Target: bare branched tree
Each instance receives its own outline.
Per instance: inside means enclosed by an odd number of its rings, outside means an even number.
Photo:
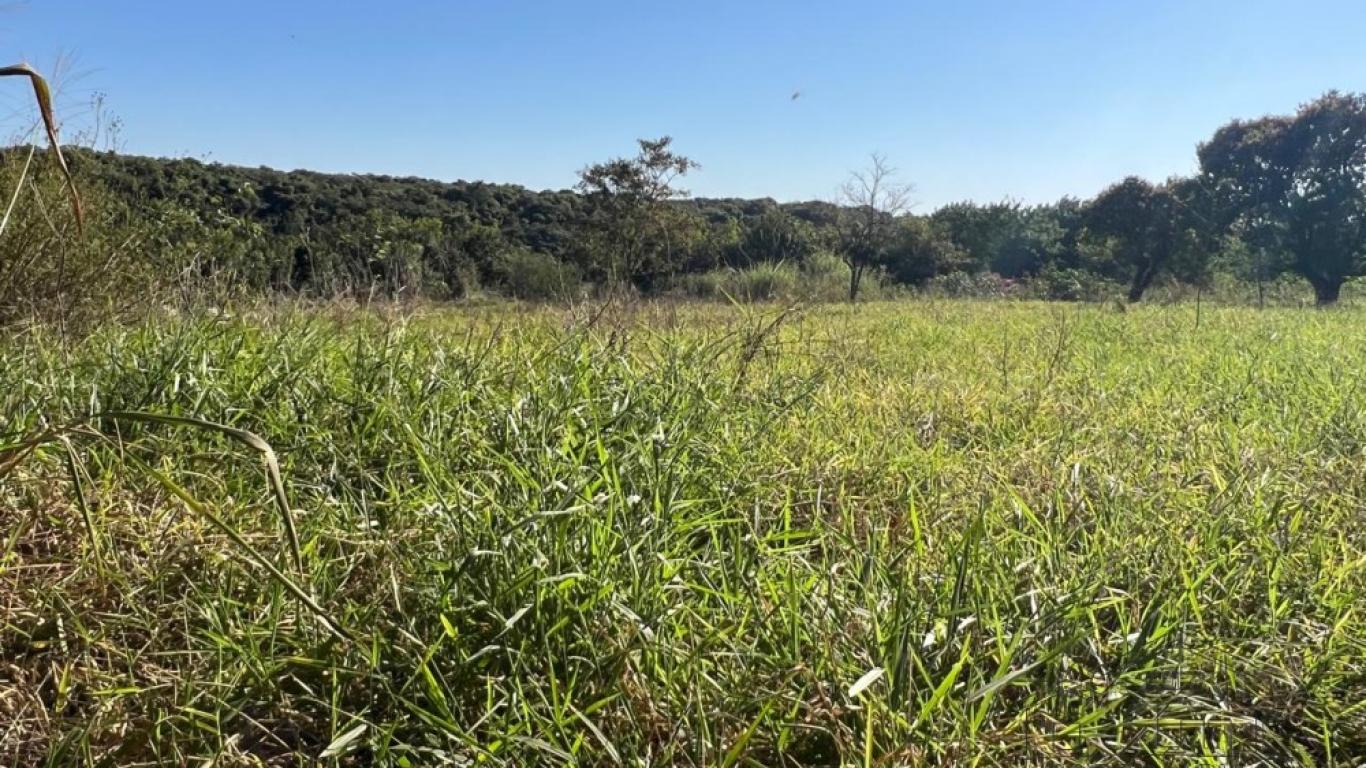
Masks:
[[[895,237],[897,218],[909,211],[912,188],[909,184],[898,184],[893,181],[896,171],[881,154],[872,154],[869,168],[853,172],[842,187],[837,201],[840,208],[836,221],[837,251],[850,270],[849,301],[855,302],[866,270],[881,263]]]

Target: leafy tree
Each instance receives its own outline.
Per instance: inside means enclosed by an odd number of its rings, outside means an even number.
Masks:
[[[731,267],[742,267],[761,262],[776,262],[788,260],[799,262],[804,261],[818,246],[812,226],[776,205],[766,208],[757,216],[750,219],[743,225],[735,246],[735,257],[728,262]]]
[[[420,293],[426,285],[429,250],[436,247],[441,238],[441,223],[433,218],[407,219],[383,209],[375,209],[362,216],[324,248],[344,255],[343,263],[356,267],[349,288],[353,290],[381,289],[386,295],[409,297]]]
[[[1018,278],[1037,274],[1047,266],[1079,267],[1078,235],[1081,229],[1080,202],[1066,197],[1056,204],[1028,207],[1009,200],[985,205],[963,202],[946,205],[932,214],[933,221],[960,250],[965,257],[961,268],[972,271],[991,271],[1008,278]]]
[[[1102,272],[1129,282],[1128,301],[1137,302],[1162,271],[1171,267],[1175,260],[1185,257],[1193,258],[1199,251],[1193,232],[1191,212],[1188,203],[1196,186],[1188,180],[1174,180],[1158,187],[1140,178],[1131,176],[1105,190],[1087,206],[1085,215],[1087,234],[1100,240],[1107,258],[1099,265]]]
[[[1036,274],[1047,265],[1057,260],[1065,234],[1064,230],[1048,209],[1040,208],[1023,208],[1016,205],[1004,208],[998,218],[1002,230],[997,238],[995,251],[990,262],[992,270],[1003,277],[1018,278]]]
[[[1081,237],[1085,224],[1085,204],[1080,200],[1070,197],[1064,197],[1055,203],[1036,207],[1037,215],[1045,217],[1052,221],[1060,235],[1050,259],[1055,266],[1062,269],[1075,269],[1081,267]]]
[[[892,182],[895,171],[882,156],[874,154],[867,170],[853,172],[840,193],[840,208],[835,220],[837,253],[849,268],[849,302],[856,301],[862,279],[867,269],[882,263],[895,238],[898,217],[908,210],[910,187]]]
[[[1210,287],[1218,258],[1226,244],[1224,234],[1219,228],[1215,214],[1215,200],[1206,181],[1198,177],[1178,177],[1168,181],[1166,185],[1176,204],[1174,227],[1176,246],[1166,270],[1180,282],[1203,288]]]
[[[942,226],[930,217],[904,216],[899,221],[895,238],[884,258],[883,265],[893,280],[903,284],[920,285],[936,276],[961,269],[967,261],[967,256],[945,233]]]
[[[1017,223],[1019,204],[1006,201],[987,205],[980,205],[970,202],[953,203],[942,207],[932,214],[933,219],[966,256],[965,269],[976,272],[986,271],[997,265],[998,256],[1012,229]]]
[[[1135,301],[1160,275],[1202,285],[1213,267],[1261,285],[1283,271],[1304,275],[1325,305],[1335,300],[1345,279],[1366,272],[1363,234],[1366,220],[1365,97],[1330,93],[1292,115],[1231,123],[1200,147],[1201,176],[1157,186],[1129,178],[1086,204],[1067,197],[1051,205],[1026,207],[1014,202],[948,204],[928,217],[906,217],[906,188],[891,183],[891,169],[878,157],[869,171],[852,175],[838,202],[777,203],[768,199],[687,199],[673,184],[697,165],[674,152],[670,140],[641,141],[638,155],[584,168],[577,190],[533,191],[513,185],[273,170],[127,156],[70,148],[63,153],[84,188],[100,196],[102,234],[168,277],[198,274],[224,286],[330,295],[375,286],[394,293],[460,296],[482,284],[514,289],[510,270],[533,267],[538,275],[572,275],[593,282],[629,281],[647,291],[674,273],[795,261],[803,267],[828,252],[848,266],[849,296],[855,299],[867,270],[880,269],[909,285],[956,271],[1039,277],[1061,287],[1048,295],[1093,296],[1096,277],[1126,282]],[[0,169],[28,167],[27,149],[0,150]],[[5,274],[30,276],[37,248],[29,248]],[[47,243],[41,232],[22,238],[16,212],[14,245]],[[77,284],[69,274],[57,284]]]
[[[1235,121],[1218,130],[1198,151],[1201,169],[1221,200],[1226,221],[1240,226],[1254,247],[1284,251],[1290,269],[1312,283],[1320,306],[1337,302],[1342,285],[1348,278],[1366,274],[1366,95],[1332,92],[1304,106],[1293,116],[1271,116],[1249,121]]]
[[[639,154],[633,158],[618,158],[590,166],[580,171],[577,188],[587,199],[589,211],[584,233],[591,266],[611,282],[628,281],[647,289],[658,276],[674,269],[676,232],[685,224],[686,213],[667,203],[688,193],[673,186],[676,180],[698,166],[694,161],[673,151],[671,136],[653,140],[639,139]]]

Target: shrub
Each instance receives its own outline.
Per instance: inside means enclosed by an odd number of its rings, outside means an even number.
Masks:
[[[819,252],[810,256],[799,266],[789,262],[760,262],[742,269],[720,269],[698,274],[682,275],[675,279],[672,290],[676,293],[693,298],[713,300],[729,299],[743,302],[778,301],[840,302],[847,299],[848,285],[848,266],[829,253]],[[865,298],[874,298],[887,294],[879,273],[870,273],[860,294]]]
[[[1119,286],[1092,272],[1074,268],[1062,268],[1055,265],[1047,265],[1038,274],[1022,282],[1018,292],[1030,298],[1059,301],[1102,301],[1116,296],[1119,292]]]
[[[800,278],[798,272],[792,265],[785,262],[762,262],[744,269],[730,271],[727,291],[734,299],[745,301],[761,301],[792,297],[798,294]]]
[[[922,291],[926,295],[956,298],[1010,298],[1019,294],[1019,281],[1007,279],[991,272],[972,273],[968,272],[952,272],[944,275],[937,276],[928,281]]]
[[[498,257],[495,269],[497,282],[507,294],[518,299],[540,301],[573,299],[581,293],[581,276],[574,265],[562,262],[547,254],[517,248],[506,251]]]
[[[766,301],[795,296],[799,276],[796,269],[789,264],[760,263],[743,269],[725,268],[702,273],[678,276],[673,283],[673,292],[692,298],[711,300],[724,300],[729,299],[746,302]]]

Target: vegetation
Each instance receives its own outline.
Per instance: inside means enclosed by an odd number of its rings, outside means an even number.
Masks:
[[[578,189],[584,196],[588,211],[581,228],[581,239],[578,246],[586,255],[585,262],[601,280],[611,284],[629,283],[648,291],[660,277],[676,269],[679,260],[674,250],[683,251],[685,233],[690,223],[686,215],[669,205],[670,201],[687,193],[674,188],[673,183],[698,165],[671,150],[671,138],[666,136],[656,140],[639,140],[640,154],[634,159],[618,159],[590,166],[581,171]]]
[[[1366,274],[1366,96],[1332,93],[1304,107],[1293,117],[1268,117],[1249,122],[1237,121],[1225,127],[1199,149],[1203,172],[1217,187],[1234,222],[1254,246],[1280,255],[1286,267],[1313,284],[1319,304],[1334,304],[1346,279]]]
[[[32,87],[40,121],[56,162],[66,182],[67,190],[71,197],[72,207],[78,223],[81,219],[81,201],[62,151],[59,139],[56,120],[53,109],[50,88],[47,82],[39,73],[26,63],[0,67],[0,77],[23,77],[28,79]]]
[[[1049,205],[955,203],[922,215],[907,211],[907,195],[882,158],[850,179],[834,202],[777,203],[771,200],[688,199],[675,182],[698,165],[676,151],[670,138],[641,141],[639,155],[586,166],[576,190],[535,192],[509,185],[275,171],[72,151],[72,168],[103,201],[108,214],[95,236],[131,246],[163,277],[194,278],[249,294],[458,298],[493,292],[546,301],[624,288],[654,296],[694,282],[683,277],[719,273],[786,264],[802,271],[807,261],[833,255],[846,263],[847,298],[856,298],[865,275],[914,290],[949,279],[956,285],[992,285],[994,279],[1056,285],[1059,274],[1092,289],[1057,292],[1056,299],[1122,296],[1134,303],[1163,281],[1202,287],[1219,282],[1215,273],[1262,286],[1288,273],[1305,279],[1322,305],[1334,303],[1348,279],[1366,274],[1366,97],[1329,93],[1290,116],[1232,122],[1199,148],[1201,171],[1195,176],[1157,184],[1131,177],[1086,202],[1068,198]],[[24,167],[28,150],[8,152],[4,167]],[[523,264],[536,275],[528,280],[508,269]]]
[[[906,214],[910,188],[892,183],[895,170],[888,166],[884,157],[874,155],[867,171],[853,173],[841,190],[839,214],[835,217],[835,248],[849,269],[849,302],[856,302],[864,272],[887,262],[889,249],[896,243],[897,217]]]
[[[1156,187],[1137,177],[1130,177],[1101,193],[1087,208],[1087,234],[1102,239],[1110,256],[1107,266],[1112,275],[1125,280],[1129,285],[1126,297],[1129,302],[1138,302],[1162,270],[1170,269],[1184,254],[1197,260],[1200,256],[1195,233],[1201,221],[1195,212],[1195,184],[1186,179]]]
[[[58,149],[44,82],[24,66],[6,69],[33,81],[55,163],[35,165],[35,148],[3,153],[0,180],[11,193],[0,234],[0,686],[0,764],[121,765],[1357,765],[1366,761],[1366,566],[1357,371],[1366,337],[1356,310],[1316,314],[1266,305],[1295,302],[1294,276],[1327,305],[1366,268],[1366,97],[1330,93],[1291,116],[1231,123],[1200,148],[1201,174],[1156,185],[1132,177],[1086,201],[951,205],[917,216],[880,156],[830,203],[690,199],[674,184],[697,166],[666,138],[640,141],[639,154],[585,167],[576,191],[246,169]],[[558,305],[427,302],[488,293]],[[638,301],[640,295],[725,301]],[[916,302],[876,301],[914,291]]]
[[[1360,525],[1362,411],[1353,374],[1366,343],[1358,314],[1206,307],[1197,332],[1194,306],[1112,312],[1100,307],[926,301],[798,313],[650,303],[633,310],[447,310],[407,317],[339,310],[145,321],[64,346],[39,329],[10,337],[0,348],[6,451],[0,505],[0,704],[4,763],[431,764],[867,765],[964,764],[1357,765],[1366,755],[1366,534]],[[259,460],[276,455],[284,502]]]

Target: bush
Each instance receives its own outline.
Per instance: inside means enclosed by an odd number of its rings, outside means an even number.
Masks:
[[[745,301],[762,301],[793,297],[799,292],[800,275],[792,265],[784,262],[763,262],[742,270],[732,271],[729,276],[727,291],[734,299]]]
[[[798,266],[790,262],[761,262],[742,269],[723,269],[677,277],[672,291],[689,297],[712,300],[731,299],[744,302],[781,301],[837,302],[847,299],[848,285],[848,267],[836,257],[826,252],[816,252]],[[879,273],[869,273],[859,296],[864,299],[881,297],[888,293]]]
[[[550,255],[519,248],[507,251],[498,257],[495,268],[496,279],[507,294],[518,299],[540,301],[566,300],[578,297],[581,293],[581,280],[579,272],[574,265],[562,262]]]
[[[743,269],[725,268],[697,274],[683,275],[675,279],[672,291],[693,298],[712,300],[732,299],[745,302],[768,301],[795,296],[800,274],[791,264],[763,262]]]
[[[1020,294],[1020,285],[1018,281],[1007,279],[991,272],[972,273],[968,272],[953,272],[931,278],[922,290],[926,295],[953,298],[1012,298]]]
[[[1260,283],[1229,272],[1217,272],[1212,275],[1208,285],[1203,292],[1203,300],[1218,303],[1252,306],[1311,306],[1315,301],[1313,289],[1307,281],[1293,274],[1280,274]],[[1144,300],[1156,303],[1170,303],[1195,300],[1196,289],[1192,285],[1168,282],[1153,286]],[[1353,294],[1353,285],[1359,285],[1358,281],[1353,280],[1344,285],[1343,295],[1345,300]]]
[[[1120,287],[1115,284],[1092,272],[1074,268],[1063,268],[1048,264],[1036,275],[1024,281],[1017,289],[1019,293],[1029,298],[1058,301],[1084,301],[1097,302],[1112,298],[1120,293]]]

